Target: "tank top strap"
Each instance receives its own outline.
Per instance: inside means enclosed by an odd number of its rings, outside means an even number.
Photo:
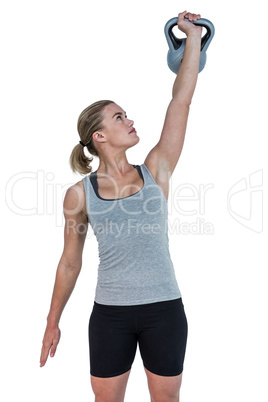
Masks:
[[[147,183],[150,184],[156,184],[156,183],[150,171],[147,166],[146,166],[144,162],[142,165],[140,165],[142,173],[143,173],[143,176],[145,180],[146,185]]]
[[[94,192],[91,185],[89,178],[89,176],[85,176],[82,180],[84,186],[86,201],[86,205],[89,222],[91,222],[89,211],[90,211],[90,200],[92,200],[92,197]]]

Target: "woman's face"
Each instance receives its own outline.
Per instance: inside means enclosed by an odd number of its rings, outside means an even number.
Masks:
[[[99,142],[104,142],[108,143],[112,146],[117,147],[124,147],[128,148],[134,145],[139,142],[139,138],[133,125],[134,121],[128,119],[126,114],[124,110],[118,105],[113,103],[108,105],[104,108],[103,113],[104,117],[103,122],[104,129],[100,132],[103,136],[96,136],[95,139]]]

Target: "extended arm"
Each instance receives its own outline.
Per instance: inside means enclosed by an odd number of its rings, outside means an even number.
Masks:
[[[172,91],[172,101],[178,102],[183,105],[190,106],[196,85],[198,76],[200,55],[201,37],[198,31],[190,31],[187,37],[183,60],[175,80]]]
[[[172,99],[168,107],[160,140],[147,156],[145,163],[148,167],[155,175],[155,177],[166,175],[170,177],[175,168],[181,153],[184,141],[186,130],[190,106],[196,85],[198,76],[200,55],[201,39],[202,28],[184,20],[184,17],[194,20],[200,19],[199,15],[184,13],[179,14],[178,21],[178,25],[181,30],[186,33],[187,37],[183,60],[175,80],[172,91]]]
[[[47,325],[44,336],[40,360],[40,367],[44,366],[47,360],[50,348],[51,349],[50,356],[53,357],[56,351],[60,338],[60,334],[59,323],[61,315],[68,300],[73,290],[82,266],[82,253],[88,226],[86,218],[79,206],[81,203],[81,193],[80,188],[76,186],[72,186],[67,190],[64,202],[65,227],[64,232],[64,249],[57,268],[56,276],[50,309],[47,319]]]

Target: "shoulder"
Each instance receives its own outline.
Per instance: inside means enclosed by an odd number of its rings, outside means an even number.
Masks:
[[[155,181],[162,184],[168,182],[172,173],[170,171],[165,159],[161,158],[158,151],[157,152],[157,147],[156,145],[149,153],[146,158],[144,162],[144,164],[150,172]]]
[[[80,180],[74,184],[69,187],[66,192],[64,200],[64,211],[75,211],[76,214],[82,214],[86,216],[87,217],[86,197],[85,192],[83,180]]]

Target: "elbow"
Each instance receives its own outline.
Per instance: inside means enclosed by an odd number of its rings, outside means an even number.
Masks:
[[[178,96],[176,97],[177,96],[173,97],[171,102],[173,102],[171,103],[177,106],[175,107],[182,108],[186,108],[190,109],[191,101],[188,101]]]
[[[172,101],[174,101],[176,103],[190,107],[192,100],[192,98],[190,97],[184,96],[180,93],[172,93]]]
[[[79,274],[80,271],[82,267],[82,255],[79,259],[79,257],[77,257],[74,259],[69,258],[63,254],[61,260],[60,259],[60,264],[66,272],[67,271],[71,273],[78,274]]]
[[[77,262],[74,264],[70,264],[69,266],[65,267],[69,272],[75,274],[73,275],[78,275],[80,272],[82,267],[82,263],[77,263]]]

